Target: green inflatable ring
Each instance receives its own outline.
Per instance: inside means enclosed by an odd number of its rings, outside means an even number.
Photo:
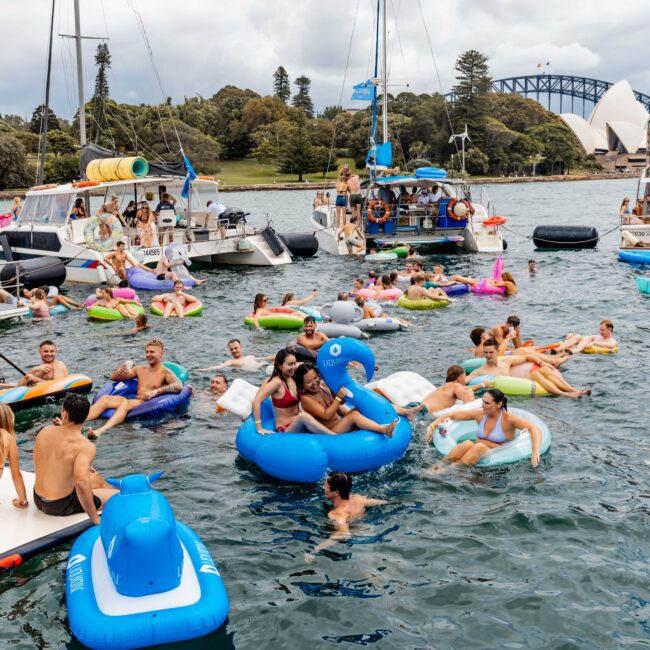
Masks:
[[[94,305],[87,307],[88,319],[96,321],[105,321],[103,322],[112,321],[123,320],[124,318],[117,309],[112,309],[101,306]],[[133,305],[138,314],[144,313],[144,308],[140,305]]]
[[[408,249],[405,247],[400,246],[392,249],[383,249],[379,252],[384,253],[392,253],[396,254],[399,258],[406,258],[408,254]]]
[[[188,381],[189,373],[185,367],[179,364],[172,362],[164,362],[163,365],[168,369],[172,371],[180,381],[184,384]]]
[[[428,298],[423,299],[413,300],[409,299],[405,296],[400,297],[397,303],[400,307],[412,310],[427,310],[449,306],[447,301],[427,299]]]
[[[304,321],[302,318],[285,314],[272,314],[274,315],[260,316],[258,319],[259,326],[264,329],[291,330],[298,330],[303,327]],[[254,327],[254,322],[252,316],[246,316],[244,319],[244,323],[249,326]]]

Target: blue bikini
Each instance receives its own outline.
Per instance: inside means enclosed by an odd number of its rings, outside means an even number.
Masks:
[[[487,416],[483,416],[479,424],[477,432],[477,439],[487,440],[491,442],[500,444],[506,442],[507,439],[502,429],[501,422],[503,413],[501,413],[493,430],[489,435],[486,435],[484,428]]]

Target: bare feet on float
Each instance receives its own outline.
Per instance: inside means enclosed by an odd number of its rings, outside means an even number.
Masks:
[[[584,396],[588,396],[592,394],[592,389],[588,388],[584,389],[582,389],[577,391],[564,393],[563,394],[568,397],[575,399],[579,399],[583,397]]]
[[[196,286],[200,286],[204,284],[209,280],[206,279],[202,279],[200,280],[196,280],[195,285]]]
[[[397,425],[399,420],[396,418],[393,422],[385,426],[383,433],[389,438],[392,438],[394,434],[394,431]]]
[[[89,427],[88,429],[87,436],[89,440],[97,440],[103,432],[100,427],[100,429],[95,430]]]

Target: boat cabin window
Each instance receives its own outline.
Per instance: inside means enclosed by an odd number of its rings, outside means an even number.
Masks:
[[[44,224],[64,225],[71,210],[75,196],[74,194],[38,194],[27,196],[23,204],[19,217],[20,222],[28,222]]]

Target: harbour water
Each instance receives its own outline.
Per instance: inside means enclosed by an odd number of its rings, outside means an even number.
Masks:
[[[633,648],[650,646],[648,463],[650,457],[646,374],[650,303],[634,287],[634,276],[644,272],[617,261],[618,233],[607,234],[595,250],[535,252],[531,240],[506,231],[505,263],[521,290],[513,299],[461,296],[454,306],[429,312],[399,313],[414,323],[413,330],[371,338],[381,377],[406,368],[420,373],[438,386],[448,365],[466,358],[471,327],[495,324],[512,313],[521,316],[523,336],[547,344],[570,332],[595,333],[600,319],[611,318],[622,350],[616,355],[581,355],[564,366],[567,379],[577,387],[592,386],[593,395],[579,400],[544,398],[512,401],[544,419],[553,433],[552,448],[535,471],[526,462],[493,470],[457,469],[432,482],[421,477],[438,455],[423,442],[425,420],[417,421],[408,454],[394,465],[355,478],[355,490],[391,502],[370,512],[350,538],[305,564],[304,555],[330,534],[321,486],[291,486],[271,480],[239,458],[233,441],[239,420],[230,414],[215,416],[213,404],[204,394],[210,377],[194,370],[226,359],[228,339],[239,337],[247,353],[270,355],[291,339],[290,333],[248,331],[241,322],[258,290],[268,294],[273,305],[289,289],[301,297],[318,287],[320,303],[329,301],[372,267],[361,261],[321,255],[280,268],[227,267],[204,271],[211,280],[195,292],[206,303],[203,317],[167,323],[151,315],[151,335],[165,341],[167,358],[187,365],[196,394],[189,414],[154,425],[131,423],[119,426],[97,441],[96,469],[109,476],[165,470],[156,487],[166,493],[179,519],[193,527],[214,555],[228,589],[231,605],[228,622],[216,633],[182,648],[314,648],[372,646],[380,648]],[[15,648],[79,648],[67,625],[64,576],[69,545],[46,553],[0,579],[0,646]],[[594,224],[601,234],[616,226],[621,196],[634,196],[636,181],[630,180],[504,185],[487,187],[508,227],[528,237],[536,224]],[[92,324],[79,312],[54,317],[49,322],[0,324],[0,348],[21,367],[37,363],[37,344],[46,337],[55,340],[69,369],[91,375],[98,389],[123,358],[141,362],[147,335],[125,339],[105,335],[127,328],[125,323]],[[279,231],[307,231],[312,191],[229,193],[223,199],[252,213],[251,222],[261,224],[267,211]],[[19,414],[18,438],[23,468],[30,469],[35,433],[58,412],[54,405]],[[427,263],[442,262],[448,272],[480,277],[490,273],[494,257],[462,253],[428,258]],[[69,286],[70,296],[84,298],[89,288]],[[537,275],[528,275],[527,259],[537,260]],[[258,384],[263,376],[249,373],[243,378]]]

